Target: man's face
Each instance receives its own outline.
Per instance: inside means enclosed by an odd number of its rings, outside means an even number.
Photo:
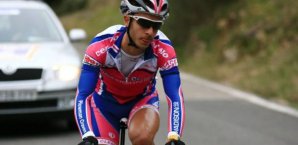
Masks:
[[[133,40],[139,48],[145,50],[150,44],[153,40],[156,35],[157,31],[158,31],[162,24],[162,21],[160,17],[152,15],[145,13],[139,13],[132,16],[129,16],[131,21],[130,32],[130,34]]]

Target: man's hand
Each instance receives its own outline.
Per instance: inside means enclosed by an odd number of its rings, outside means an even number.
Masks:
[[[185,145],[185,143],[183,141],[179,140],[172,140],[174,141],[170,141],[164,145]]]
[[[98,141],[95,137],[91,136],[89,136],[85,138],[84,137],[83,141],[78,144],[79,145],[98,145]]]
[[[185,143],[184,142],[180,140],[180,136],[175,132],[169,132],[168,134],[167,143],[164,145],[185,145]]]

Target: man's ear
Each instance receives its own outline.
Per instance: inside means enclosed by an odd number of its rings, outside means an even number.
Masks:
[[[124,25],[127,26],[129,25],[130,17],[128,15],[124,15]]]

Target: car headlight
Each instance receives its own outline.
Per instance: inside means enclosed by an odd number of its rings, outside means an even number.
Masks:
[[[54,68],[56,75],[57,78],[62,81],[69,81],[77,79],[79,77],[80,69],[78,66],[66,65],[57,65],[59,66],[54,66]]]

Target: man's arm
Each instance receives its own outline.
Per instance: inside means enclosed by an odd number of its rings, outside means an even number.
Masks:
[[[185,116],[184,101],[183,93],[182,93],[180,77],[178,68],[177,66],[167,70],[165,70],[160,72],[161,76],[162,76],[164,89],[167,97],[168,107],[169,107],[168,112],[168,131],[171,132],[175,132],[182,136],[184,125]]]
[[[87,106],[91,106],[87,104],[88,102],[87,100],[89,97],[93,92],[96,86],[97,81],[98,79],[99,67],[96,67],[85,64],[83,64],[80,78],[77,90],[77,94],[75,103],[75,118],[77,122],[82,138],[84,138],[88,136],[95,136],[93,132],[91,132],[90,127],[90,125],[88,123],[88,118],[87,118],[90,112],[90,108],[87,108]]]

